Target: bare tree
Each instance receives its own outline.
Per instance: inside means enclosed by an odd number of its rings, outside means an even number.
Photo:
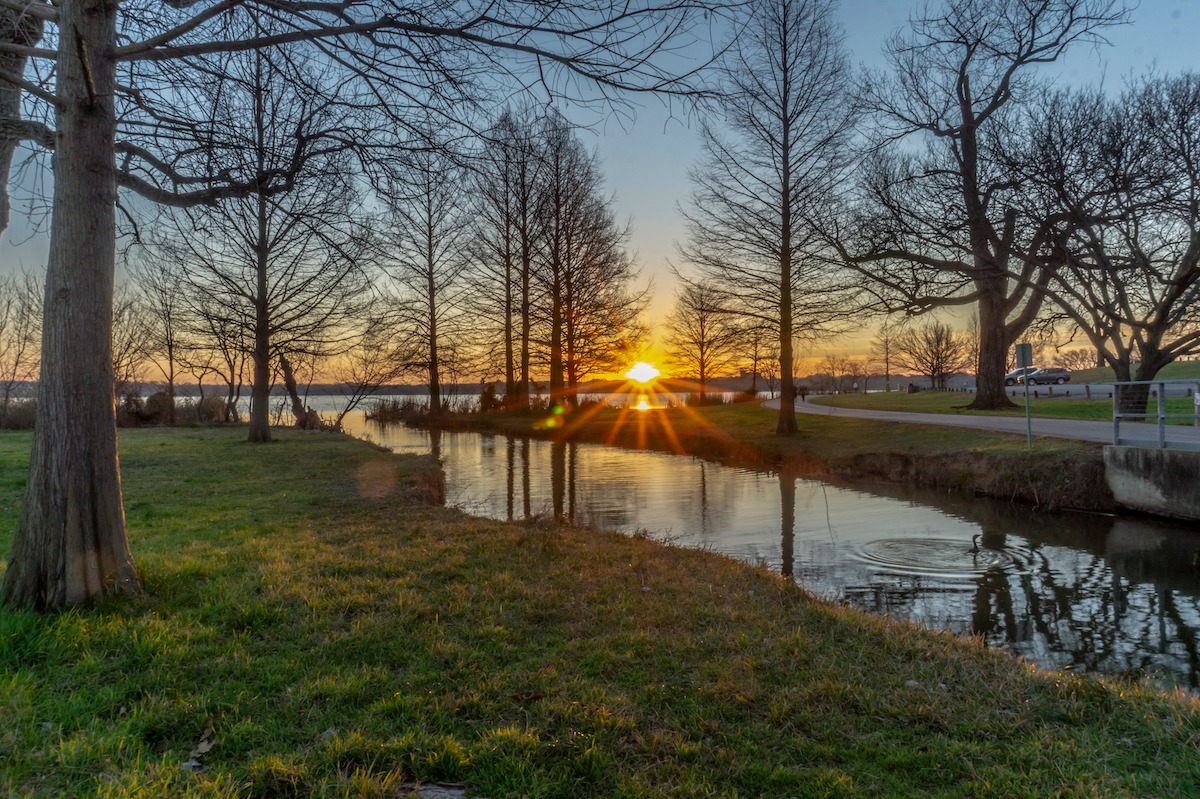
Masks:
[[[130,270],[141,295],[141,311],[144,315],[146,359],[156,367],[166,381],[169,400],[167,424],[175,424],[176,386],[181,356],[188,343],[184,340],[183,319],[185,304],[183,293],[184,281],[177,266],[158,260],[145,260]]]
[[[819,239],[812,224],[838,187],[847,165],[847,144],[853,118],[846,94],[849,75],[842,34],[835,24],[836,5],[830,0],[755,0],[747,5],[749,16],[722,69],[725,86],[720,119],[701,126],[702,160],[692,171],[693,195],[684,212],[689,237],[679,253],[724,295],[723,305],[756,323],[770,326],[778,335],[782,383],[777,433],[788,434],[797,431],[793,380],[794,342],[797,336],[825,330],[848,309],[848,298],[834,287],[827,269],[819,268]]]
[[[871,358],[876,369],[881,369],[884,376],[884,390],[891,392],[891,379],[896,356],[896,340],[900,333],[900,327],[889,321],[883,323],[879,328],[871,343]]]
[[[736,319],[723,304],[724,294],[705,282],[686,284],[677,294],[674,307],[663,324],[666,330],[664,341],[672,370],[676,375],[695,379],[698,385],[700,402],[704,403],[707,383],[713,378],[726,373],[738,361],[740,354],[741,333],[736,326]]]
[[[241,417],[239,405],[247,378],[248,363],[254,350],[247,333],[254,328],[251,318],[232,309],[223,306],[219,299],[210,296],[202,289],[185,280],[182,285],[186,312],[183,319],[187,342],[180,360],[197,378],[201,386],[204,377],[210,374],[218,375],[227,388],[222,417],[223,422],[239,422]]]
[[[625,248],[629,230],[616,224],[608,199],[602,195],[603,179],[596,155],[587,151],[565,119],[554,115],[545,121],[538,203],[541,213],[540,234],[534,260],[534,278],[540,299],[533,308],[545,354],[552,400],[574,403],[579,384],[590,372],[615,368],[622,357],[635,349],[640,332],[637,320],[645,304],[645,292],[630,292],[627,287],[636,275]]]
[[[151,350],[152,335],[143,297],[132,284],[121,284],[115,291],[113,315],[112,366],[114,377],[114,390],[116,395],[123,396],[132,393],[140,396],[142,371]]]
[[[1060,313],[1089,340],[1102,363],[1112,368],[1118,380],[1150,381],[1168,363],[1200,352],[1200,73],[1185,73],[1174,77],[1148,76],[1132,83],[1115,99],[1094,90],[1054,94],[1030,113],[1026,124],[1032,144],[1024,153],[1029,187],[1037,186],[1053,207],[1074,222],[1065,264],[1044,288]],[[1149,392],[1122,392],[1129,412],[1143,412]]]
[[[399,290],[397,311],[403,318],[402,333],[421,344],[421,353],[408,369],[425,373],[430,398],[429,413],[438,416],[444,411],[440,380],[439,354],[443,340],[453,337],[463,312],[461,297],[465,285],[461,277],[466,258],[463,244],[467,222],[462,204],[463,172],[447,154],[439,150],[428,150],[405,155],[394,166],[386,198],[390,213],[390,253],[387,270]]]
[[[194,289],[216,300],[208,309],[225,308],[224,324],[247,323],[253,369],[249,441],[270,441],[269,404],[272,360],[283,353],[294,359],[331,353],[361,306],[368,284],[363,266],[368,259],[369,239],[348,152],[325,133],[339,126],[333,107],[311,89],[323,81],[323,75],[290,65],[280,66],[260,52],[229,58],[212,107],[224,118],[222,147],[210,154],[224,163],[226,170],[260,174],[275,171],[289,173],[288,189],[255,191],[244,197],[222,199],[216,205],[170,213],[161,225],[170,231],[157,242],[160,257],[190,264],[185,277]]]
[[[0,392],[0,428],[5,424],[8,414],[10,402],[19,386],[31,383],[37,376],[40,324],[41,288],[36,278],[29,274],[0,277]]]
[[[1095,349],[1075,348],[1057,352],[1055,358],[1057,365],[1072,371],[1080,371],[1092,368],[1096,365],[1097,354]]]
[[[1027,99],[1038,89],[1031,76],[1035,67],[1058,60],[1073,44],[1103,43],[1106,31],[1129,20],[1129,8],[1119,0],[952,0],[944,6],[929,6],[910,22],[911,32],[897,34],[886,47],[892,74],[872,73],[862,83],[861,98],[877,123],[876,137],[881,144],[924,136],[925,152],[897,147],[879,151],[863,172],[864,205],[843,234],[843,256],[875,281],[882,294],[897,298],[907,310],[918,312],[937,306],[977,304],[980,326],[980,358],[977,390],[971,408],[1009,408],[1003,381],[1008,350],[1039,313],[1043,294],[1039,291],[1062,260],[1063,218],[1054,212],[1025,216],[1020,184],[988,142],[989,128],[1006,123],[1011,105]]]
[[[475,228],[470,248],[472,293],[467,298],[472,311],[490,321],[492,330],[481,331],[485,350],[493,350],[487,337],[494,332],[498,339],[507,408],[524,407],[528,402],[531,362],[534,256],[537,249],[542,220],[538,190],[542,161],[541,133],[530,111],[516,112],[507,108],[484,136],[483,152],[471,174],[476,199],[473,205]]]
[[[970,368],[971,357],[969,343],[964,336],[958,334],[948,325],[939,321],[930,321],[918,327],[906,329],[896,337],[895,346],[896,363],[898,367],[926,376],[934,389],[946,389],[948,378]]]
[[[15,143],[23,140],[54,151],[53,209],[44,305],[39,423],[22,514],[3,588],[5,604],[50,609],[104,594],[140,591],[124,528],[112,396],[111,325],[118,188],[135,191],[151,201],[182,207],[234,196],[269,196],[288,187],[292,176],[265,169],[240,174],[214,162],[196,140],[218,136],[225,121],[211,114],[211,99],[189,93],[203,75],[221,75],[225,55],[304,41],[322,63],[339,66],[340,74],[320,88],[362,118],[340,128],[344,138],[387,146],[409,135],[407,111],[419,104],[450,126],[469,125],[475,109],[502,84],[559,98],[580,80],[593,101],[604,103],[621,88],[682,92],[671,54],[712,9],[692,0],[647,3],[485,2],[404,4],[398,0],[367,0],[355,4],[182,2],[35,1],[4,4],[0,77],[0,167],[8,168]],[[46,27],[52,28],[48,49],[40,46]]]

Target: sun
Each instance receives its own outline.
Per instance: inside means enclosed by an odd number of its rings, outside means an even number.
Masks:
[[[645,362],[636,362],[629,370],[624,373],[624,376],[638,383],[645,384],[650,382],[656,378],[661,374],[659,370],[652,365]]]

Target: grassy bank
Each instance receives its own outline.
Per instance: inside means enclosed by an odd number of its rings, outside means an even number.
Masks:
[[[599,407],[566,417],[513,414],[468,414],[451,417],[438,423],[448,427],[491,430],[517,435],[562,438],[684,453],[753,465],[782,466],[815,476],[909,483],[1027,502],[1049,510],[1072,508],[1100,511],[1116,510],[1115,503],[1105,481],[1101,445],[1046,437],[1036,437],[1034,450],[1029,452],[1025,437],[965,429],[798,414],[796,436],[779,436],[774,433],[777,411],[765,410],[757,402],[732,405],[666,408],[643,412]]]
[[[437,490],[422,459],[398,459],[359,442],[324,434],[280,433],[281,443],[250,447],[237,431],[136,431],[120,437],[131,540],[148,595],[135,602],[42,617],[0,609],[0,796],[400,796],[410,780],[463,782],[484,797],[596,796],[993,797],[1195,796],[1199,789],[1200,706],[1195,700],[1068,676],[1045,675],[971,643],[820,603],[768,572],[710,554],[610,534],[476,520],[419,501]],[[6,550],[29,437],[0,435],[0,505]]]
[[[1024,417],[1025,413],[1023,387],[1011,400],[1019,405],[1016,409],[979,411],[966,409],[974,395],[961,393],[924,391],[913,394],[894,392],[866,394],[845,394],[811,397],[810,402],[848,408],[923,413]],[[1043,418],[1076,419],[1112,422],[1113,416],[1113,400],[1106,396],[1089,400],[1083,397],[1081,389],[1068,387],[1054,387],[1054,397],[1047,396],[1047,387],[1038,386],[1038,397],[1030,397],[1030,411],[1032,416]],[[1165,405],[1168,414],[1193,414],[1195,401],[1190,397],[1167,397]],[[1152,400],[1147,413],[1157,414],[1157,407]],[[1172,423],[1190,423],[1190,420],[1172,420]]]

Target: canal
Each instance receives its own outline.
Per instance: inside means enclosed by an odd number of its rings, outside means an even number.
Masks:
[[[443,432],[373,425],[357,414],[347,420],[350,431],[400,452],[435,453],[445,470],[447,503],[474,515],[513,520],[558,516],[583,525],[646,535],[681,546],[704,548],[776,570],[819,596],[873,612],[977,637],[1048,669],[1139,677],[1196,691],[1200,686],[1200,536],[1190,529],[1147,519],[1081,513],[1045,514],[1022,505],[887,484],[835,485],[783,472],[755,471],[679,455],[464,432]]]

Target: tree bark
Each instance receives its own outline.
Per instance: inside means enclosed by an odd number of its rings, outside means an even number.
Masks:
[[[270,319],[267,274],[269,264],[267,222],[268,210],[265,197],[260,194],[257,198],[258,222],[256,281],[253,373],[248,438],[249,443],[266,443],[271,441],[269,410],[270,400]],[[259,148],[260,171],[262,167],[262,148]]]
[[[442,415],[443,409],[439,376],[438,335],[436,268],[433,255],[435,246],[433,228],[430,224],[426,230],[426,297],[429,335],[428,342],[429,380],[430,401],[429,412],[431,416],[437,417]],[[427,221],[431,218],[427,215]]]
[[[782,166],[780,200],[780,261],[779,306],[780,364],[782,380],[780,405],[776,433],[782,435],[795,434],[798,430],[795,415],[794,357],[793,352],[792,243],[793,221],[792,215],[793,189],[791,171],[791,133],[787,107],[788,94],[785,90],[784,97],[782,136],[780,155],[780,162]]]
[[[979,353],[975,397],[967,408],[989,410],[1015,407],[1005,392],[1004,379],[1010,342],[1006,328],[1005,310],[1007,306],[1006,291],[1006,280],[1001,274],[975,280],[978,296],[979,330]]]
[[[117,5],[103,0],[64,0],[60,8],[57,84],[57,122],[51,238],[47,269],[38,416],[23,510],[3,586],[3,602],[9,606],[51,610],[112,594],[135,594],[141,590],[126,536],[118,462],[111,338],[115,258],[115,119],[113,107]]]

